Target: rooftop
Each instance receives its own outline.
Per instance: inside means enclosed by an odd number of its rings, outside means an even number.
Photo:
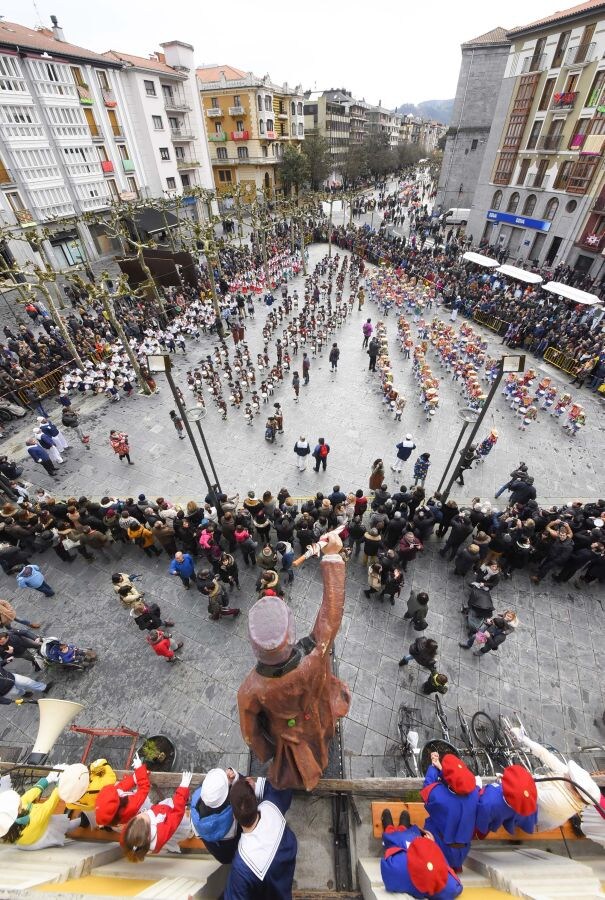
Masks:
[[[29,50],[42,53],[46,52],[52,55],[68,57],[110,65],[116,65],[116,61],[108,58],[103,54],[99,54],[57,38],[52,30],[46,28],[32,29],[22,25],[2,20],[0,24],[0,46],[17,47],[21,50]]]
[[[563,20],[584,14],[605,10],[605,2],[602,0],[586,0],[588,1],[563,10],[558,11],[547,17],[532,22],[523,26],[517,26],[509,31],[507,35],[515,35]]]
[[[196,70],[197,76],[202,83],[211,83],[220,81],[222,74],[227,81],[238,81],[246,78],[252,74],[243,71],[235,67],[225,64],[221,65],[211,65],[198,67]]]
[[[127,66],[152,70],[161,73],[169,74],[181,77],[182,73],[177,72],[174,68],[168,65],[165,61],[164,54],[158,51],[153,55],[149,57],[142,57],[115,50],[109,50],[102,55],[104,57]]]
[[[464,47],[496,44],[505,43],[510,43],[507,36],[507,29],[499,26],[473,39],[464,42],[462,46]]]

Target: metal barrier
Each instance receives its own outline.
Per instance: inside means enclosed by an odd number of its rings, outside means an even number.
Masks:
[[[565,372],[571,375],[575,375],[580,365],[578,361],[571,356],[551,346],[546,351],[543,358],[546,361]]]
[[[473,311],[473,319],[477,322],[493,330],[499,335],[504,334],[511,324],[495,316],[487,314],[477,310]]]

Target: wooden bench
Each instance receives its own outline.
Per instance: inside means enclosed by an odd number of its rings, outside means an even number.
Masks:
[[[89,842],[97,842],[102,843],[119,842],[120,838],[120,831],[110,831],[100,828],[87,828],[79,827],[72,830],[69,835],[71,839]],[[179,842],[180,850],[186,853],[201,853],[208,854],[204,843],[199,837],[191,837]]]
[[[379,801],[371,803],[373,834],[375,838],[381,839],[383,832],[381,821],[382,811],[386,808],[390,809],[394,824],[398,825],[399,815],[403,810],[407,810],[410,816],[411,823],[423,829],[427,814],[426,809],[422,803],[413,802],[407,803],[395,801]],[[561,828],[529,834],[518,829],[512,836],[503,827],[494,832],[490,832],[484,840],[511,841],[562,840],[584,840],[583,836],[576,834],[570,823],[566,822]]]

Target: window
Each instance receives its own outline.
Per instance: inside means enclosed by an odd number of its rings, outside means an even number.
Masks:
[[[211,107],[214,109],[218,108],[219,104],[218,103],[218,98],[216,97],[211,97]]]
[[[120,154],[121,159],[128,159],[130,158],[128,152],[127,147],[124,143],[118,147],[119,156]]]
[[[478,141],[477,139],[473,139],[471,142],[471,146],[470,149],[471,151],[475,151],[476,150],[478,145]]]
[[[225,161],[228,157],[228,152],[226,147],[218,147],[217,150],[217,158],[220,159],[225,159]]]
[[[552,68],[559,68],[562,64],[563,60],[568,44],[571,33],[571,31],[565,31],[560,34],[553,59],[552,64]]]
[[[512,114],[510,118],[502,146],[504,148],[517,149],[520,145],[522,135],[525,129],[527,118],[525,114]]]
[[[144,80],[144,84],[146,95],[152,97],[156,96],[156,91],[155,82],[152,80]]]
[[[183,147],[177,146],[175,149],[175,156],[177,160],[184,160],[185,158],[185,151]]]
[[[24,204],[18,192],[8,192],[4,195],[7,200],[12,211],[15,213],[25,210]]]
[[[271,111],[272,109],[272,98],[269,96],[265,96],[264,103],[266,112],[267,111]]]
[[[84,108],[83,110],[88,126],[90,133],[93,137],[98,137],[101,133],[98,125],[95,119],[92,109],[88,108]]]
[[[189,188],[191,184],[190,177],[189,173],[184,173],[180,175],[181,179],[181,180],[183,188]]]
[[[294,101],[292,101],[291,104],[291,115],[294,116],[296,115],[296,105]]]
[[[168,85],[161,85],[163,94],[164,96],[164,100],[167,106],[173,106],[174,102],[174,97],[173,93],[172,86]]]
[[[99,85],[102,91],[110,91],[111,89],[107,76],[107,72],[98,69],[96,73]]]
[[[223,133],[223,128],[221,123],[219,122],[215,122],[215,131],[218,135]]]
[[[161,116],[154,115],[153,117],[152,115],[152,121],[154,130],[163,130],[164,126],[163,125],[163,121]]]
[[[176,181],[174,177],[167,177],[166,182],[167,184],[167,188],[172,190],[176,189]]]
[[[219,181],[225,183],[231,183],[232,179],[232,174],[231,170],[218,170]]]
[[[106,181],[112,200],[119,200],[119,194],[118,189],[116,183],[114,179],[107,179]]]
[[[105,146],[101,145],[97,146],[97,151],[99,159],[102,162],[108,161],[108,155]]]
[[[546,205],[544,215],[545,220],[553,220],[558,209],[559,203],[558,198],[551,198]]]
[[[540,132],[542,127],[543,121],[541,120],[536,120],[533,124],[527,141],[526,148],[527,150],[531,150],[535,149]]]
[[[494,194],[492,198],[491,207],[489,208],[496,210],[500,209],[501,204],[502,200],[502,190],[497,190]]]
[[[298,126],[298,135],[299,137],[303,137],[304,135],[304,125],[301,123],[299,123]]]
[[[74,66],[70,67],[75,83],[80,87],[87,87],[86,83],[83,77],[81,69],[78,67]],[[52,73],[53,77],[52,78],[49,72],[49,80],[58,81],[54,67],[49,66],[48,69],[50,69]]]
[[[236,123],[236,130],[240,132],[244,130],[244,122],[241,120],[237,120]]]
[[[160,147],[159,149],[160,155],[160,159],[164,161],[166,161],[170,160],[169,148],[165,147]]]
[[[261,149],[262,149],[262,156],[265,158],[269,157],[268,156],[268,147],[265,145],[263,145]]]
[[[116,137],[122,137],[122,131],[121,126],[117,118],[116,112],[112,109],[108,109],[107,112],[108,117],[113,134]]]
[[[266,128],[267,126],[267,131],[273,131],[274,129],[274,121],[271,119],[267,119]]]
[[[261,111],[263,110],[263,99],[261,95],[258,95],[257,100],[258,110]]]
[[[585,104],[588,107],[594,107],[598,106],[605,81],[605,70],[597,72],[594,79]]]
[[[135,177],[127,177],[127,182],[129,191],[134,192],[138,197],[138,186]]]
[[[264,122],[261,118],[259,121],[259,132],[261,135],[265,133],[265,129]]]
[[[535,194],[530,194],[526,199],[523,206],[522,214],[527,216],[531,216],[535,209],[537,199]]]
[[[534,177],[534,187],[539,187],[543,186],[544,181],[547,171],[549,165],[549,161],[547,159],[543,159],[539,162],[537,171]]]
[[[296,136],[296,124],[293,122],[292,121],[291,128],[291,136]]]
[[[168,117],[168,123],[171,130],[174,131],[178,132],[180,130],[179,121],[177,117]]]
[[[233,105],[236,107],[241,106],[240,97],[240,95],[234,95],[233,98]]]
[[[514,192],[511,196],[508,202],[507,208],[507,212],[512,213],[516,213],[519,202],[520,196],[518,192]]]
[[[303,106],[302,102],[298,102],[297,107],[297,115],[302,116],[303,114]]]
[[[552,77],[547,79],[544,86],[540,99],[538,107],[538,111],[544,111],[548,109],[550,101],[556,82],[556,78]]]
[[[573,162],[569,160],[567,160],[560,165],[555,181],[553,186],[555,190],[564,190],[566,186],[569,175]]]
[[[526,179],[528,170],[531,163],[531,159],[522,159],[521,162],[517,179],[516,183],[519,185],[523,185]]]
[[[239,159],[248,159],[249,154],[248,153],[248,148],[246,147],[238,147],[237,150]]]
[[[577,201],[573,199],[568,201],[565,207],[566,212],[571,213],[573,213],[577,207]]]
[[[590,129],[591,120],[587,118],[579,118],[577,121],[573,132],[569,142],[568,149],[573,150],[579,150],[583,145],[587,134],[589,133]]]

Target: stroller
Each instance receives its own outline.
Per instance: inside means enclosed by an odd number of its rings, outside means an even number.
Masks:
[[[274,444],[277,430],[275,419],[271,418],[267,420],[265,428],[265,440]]]
[[[467,615],[467,625],[469,634],[473,634],[480,629],[486,619],[490,618],[494,610],[493,604],[490,591],[482,589],[472,585],[469,592],[468,606],[461,611]]]
[[[54,636],[50,636],[43,639],[40,650],[40,654],[49,666],[54,666],[65,669],[83,670],[90,667],[97,659],[96,653],[90,649],[81,649],[72,644],[67,643]]]

